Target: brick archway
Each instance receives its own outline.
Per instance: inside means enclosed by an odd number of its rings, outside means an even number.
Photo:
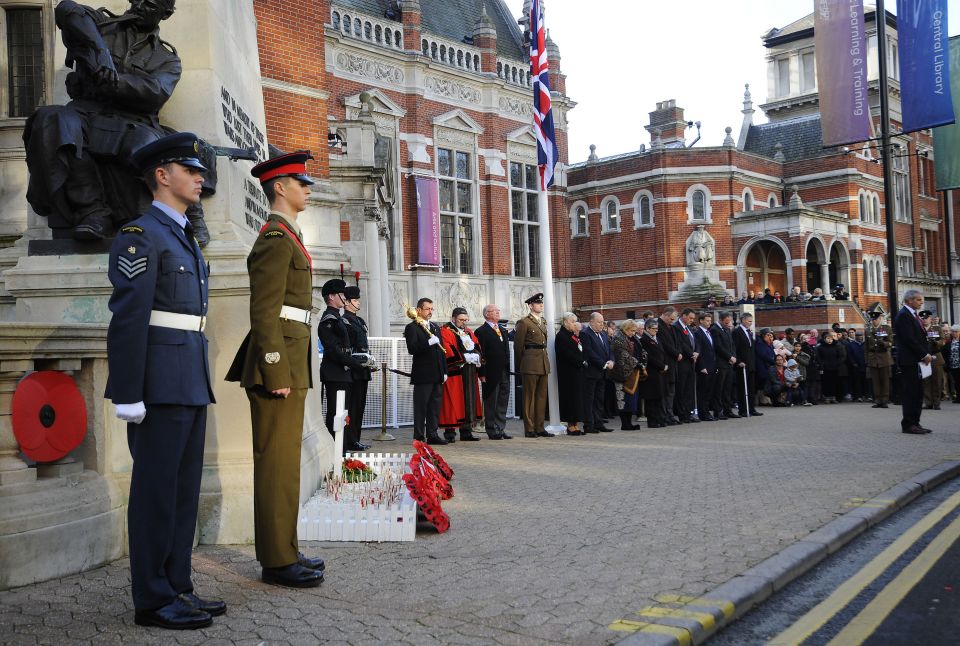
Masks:
[[[783,241],[774,236],[767,236],[752,239],[743,246],[739,254],[737,274],[738,292],[753,290],[762,295],[764,289],[769,287],[772,293],[779,290],[784,298],[793,287],[792,270],[792,261],[789,249]]]

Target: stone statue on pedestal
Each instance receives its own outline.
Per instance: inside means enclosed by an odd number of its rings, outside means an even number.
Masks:
[[[715,243],[712,237],[706,230],[704,225],[698,225],[695,230],[688,239],[686,247],[688,256],[688,264],[692,266],[697,265],[702,265],[715,264]]]
[[[157,114],[171,96],[182,74],[181,62],[174,47],[159,38],[159,23],[173,15],[176,0],[130,0],[130,9],[118,16],[104,9],[94,9],[70,0],[62,0],[55,9],[55,18],[67,50],[66,65],[72,68],[66,79],[66,88],[71,100],[67,105],[40,106],[28,120],[23,134],[30,177],[26,199],[37,213],[46,217],[54,237],[93,240],[108,238],[127,221],[134,218],[151,201],[148,192],[128,162],[132,151],[175,131],[161,124]],[[209,239],[199,204],[186,213],[202,244]],[[214,149],[203,146],[199,153],[206,168],[216,169]],[[205,179],[204,194],[211,194],[216,185],[215,170]]]

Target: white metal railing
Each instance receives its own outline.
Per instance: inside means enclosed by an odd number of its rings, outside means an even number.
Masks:
[[[348,9],[331,6],[330,25],[344,35],[362,40],[390,49],[403,50],[403,30],[401,24],[381,18],[377,18]]]
[[[497,63],[497,76],[508,83],[523,87],[531,87],[532,83],[529,71],[529,65],[513,60],[501,58]]]
[[[477,72],[481,70],[480,50],[461,43],[445,40],[425,33],[421,39],[421,51],[423,55],[456,68]]]
[[[386,427],[396,428],[413,425],[413,386],[408,382],[410,378],[388,371],[386,401]],[[382,365],[386,360],[389,367],[408,372],[412,369],[412,357],[407,351],[403,337],[369,337],[370,351]],[[382,373],[375,372],[368,388],[367,401],[362,424],[362,428],[380,428],[382,419],[383,385]],[[510,395],[507,411],[507,418],[515,418],[515,378],[510,376]],[[512,367],[513,345],[511,341],[510,346],[511,359],[510,364]]]

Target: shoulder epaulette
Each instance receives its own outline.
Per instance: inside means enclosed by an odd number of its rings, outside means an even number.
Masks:
[[[330,320],[338,320],[340,317],[333,313],[328,311],[323,314],[320,320],[322,322]]]

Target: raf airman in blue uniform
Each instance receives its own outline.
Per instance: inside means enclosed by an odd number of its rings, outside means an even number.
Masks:
[[[226,612],[225,603],[196,596],[191,578],[191,559],[202,470],[207,408],[214,401],[208,358],[208,343],[204,333],[208,301],[208,267],[183,212],[199,201],[204,167],[197,158],[199,142],[193,133],[180,133],[160,139],[133,152],[131,162],[153,193],[154,201],[146,212],[122,228],[112,244],[107,273],[114,289],[108,306],[112,313],[107,339],[109,374],[105,395],[115,403],[117,417],[127,422],[128,442],[133,461],[128,510],[129,555],[136,624],[173,629],[199,628],[211,625],[211,617]]]

